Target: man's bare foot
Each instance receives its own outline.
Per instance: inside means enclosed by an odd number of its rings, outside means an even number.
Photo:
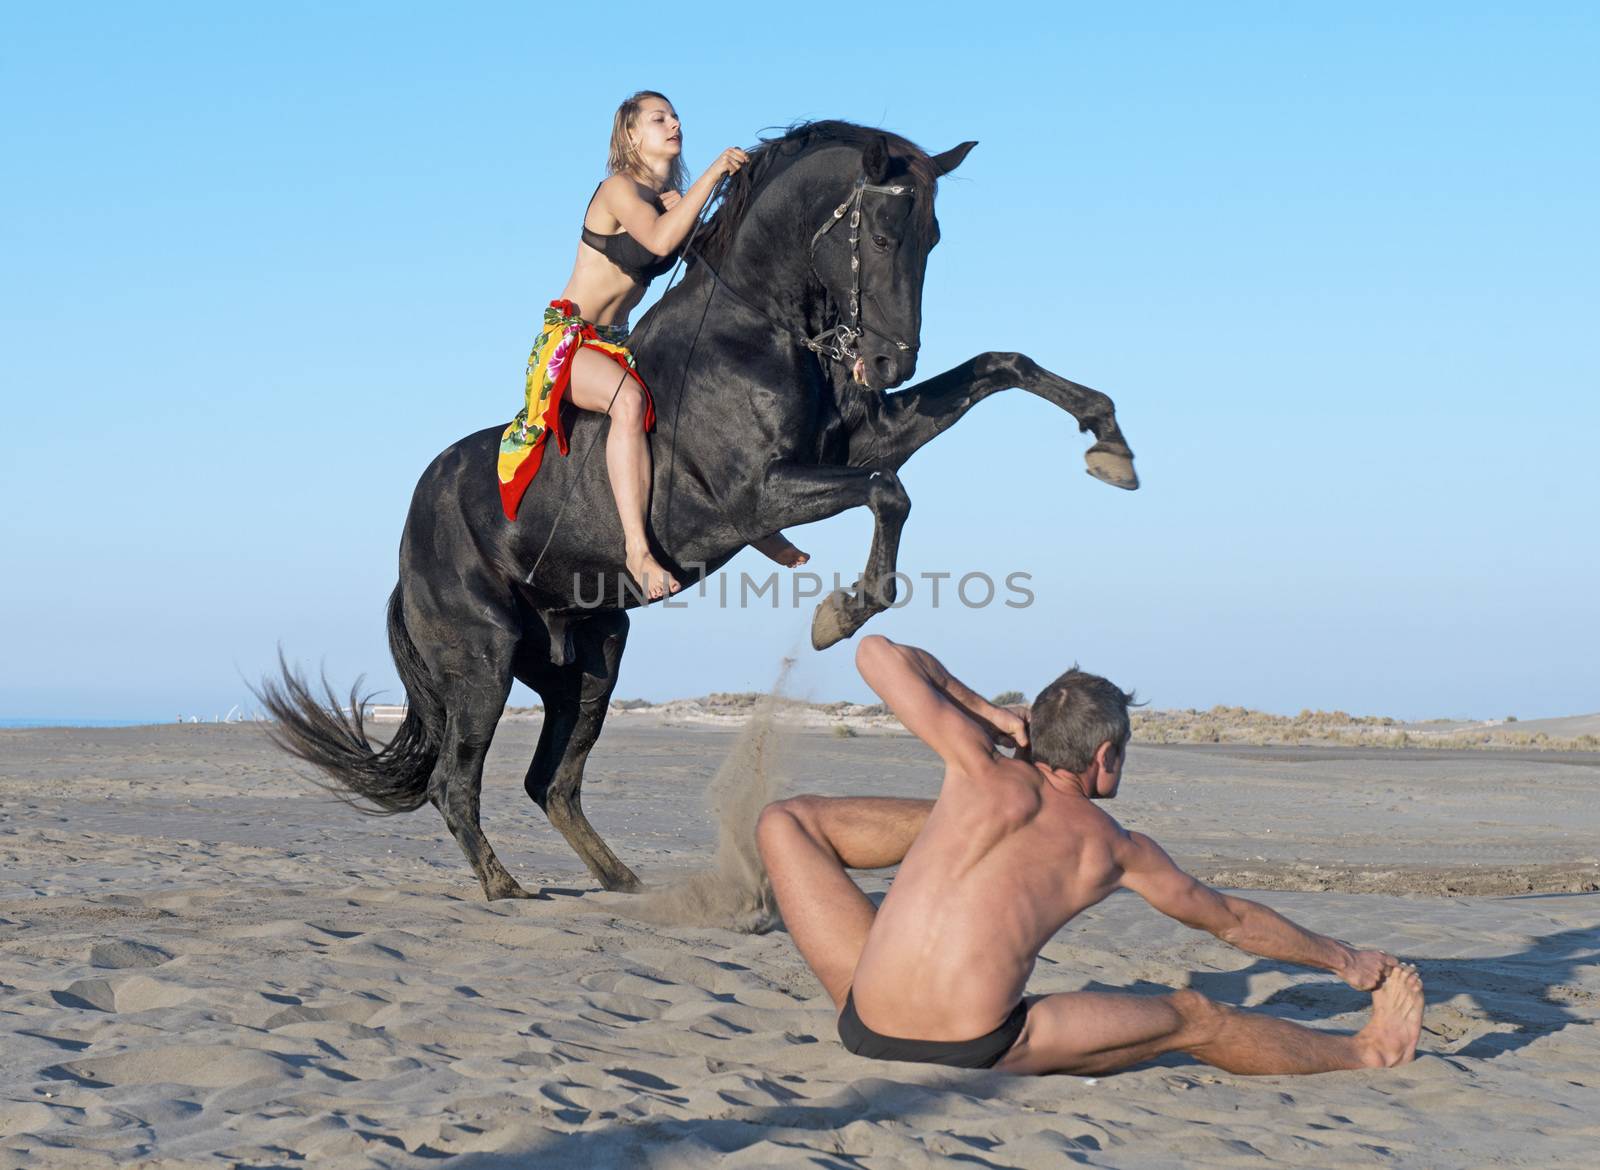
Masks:
[[[1368,1067],[1393,1067],[1411,1061],[1414,1057],[1423,1019],[1424,995],[1422,982],[1415,966],[1403,963],[1388,971],[1383,983],[1372,993],[1373,1007],[1371,1019],[1355,1038],[1362,1051],[1364,1062]]]
[[[682,585],[646,550],[628,554],[625,561],[627,570],[648,600],[659,600],[668,593],[677,593]]]

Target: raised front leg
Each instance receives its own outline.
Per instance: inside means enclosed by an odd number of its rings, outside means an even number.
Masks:
[[[748,525],[753,532],[765,533],[834,516],[854,506],[868,506],[876,521],[866,567],[852,590],[838,590],[817,606],[812,627],[812,644],[818,651],[854,634],[872,616],[889,607],[896,597],[896,566],[900,534],[911,507],[909,497],[894,470],[779,464],[768,470],[757,510]]]
[[[1113,401],[1104,394],[1058,376],[1020,353],[988,352],[904,390],[863,400],[866,410],[850,435],[848,465],[898,469],[922,446],[960,419],[973,406],[997,391],[1016,388],[1035,394],[1073,415],[1082,431],[1093,433],[1097,441],[1085,455],[1088,473],[1114,486],[1130,490],[1139,487],[1132,454],[1118,426]]]
[[[587,758],[602,729],[617,677],[629,627],[628,615],[612,611],[571,623],[574,661],[558,668],[534,653],[528,662],[519,662],[518,677],[539,692],[546,708],[537,750],[525,779],[525,789],[607,891],[635,892],[642,887],[637,877],[610,849],[588,821],[581,804],[581,786]]]

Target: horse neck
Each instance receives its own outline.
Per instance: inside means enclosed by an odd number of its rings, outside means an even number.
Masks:
[[[812,336],[825,328],[826,302],[812,268],[812,237],[849,193],[860,167],[858,150],[844,146],[829,146],[804,155],[775,176],[756,194],[718,271],[742,296],[774,319]]]

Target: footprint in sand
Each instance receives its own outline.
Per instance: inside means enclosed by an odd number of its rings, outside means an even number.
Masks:
[[[175,957],[169,952],[156,946],[131,940],[114,940],[94,944],[89,948],[88,959],[90,965],[97,968],[118,969],[149,968],[162,965]]]
[[[107,1012],[115,1012],[115,992],[112,984],[104,979],[75,980],[64,989],[50,991],[51,999],[58,1005],[69,1008]]]
[[[50,992],[52,998],[59,1006],[113,1013],[131,1013],[195,1003],[195,990],[164,983],[146,976],[135,976],[117,981],[99,978],[74,981],[64,989]]]
[[[260,1026],[269,1031],[301,1023],[335,1021],[363,1025],[376,1013],[389,1005],[389,1001],[377,998],[356,997],[341,999],[325,1005],[303,1004],[289,1006],[268,1017]]]
[[[131,1085],[180,1084],[204,1088],[224,1088],[265,1077],[280,1080],[300,1077],[300,1071],[290,1062],[276,1055],[257,1049],[211,1046],[170,1045],[157,1049],[68,1062],[45,1072],[64,1075],[88,1087]]]

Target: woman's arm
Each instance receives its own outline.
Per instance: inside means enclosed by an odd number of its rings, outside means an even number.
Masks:
[[[602,203],[628,234],[657,256],[671,255],[682,245],[722,177],[737,170],[748,161],[748,156],[738,148],[727,148],[678,200],[663,213],[657,213],[652,205],[639,195],[637,181],[627,175],[614,175],[602,184],[600,195]]]

